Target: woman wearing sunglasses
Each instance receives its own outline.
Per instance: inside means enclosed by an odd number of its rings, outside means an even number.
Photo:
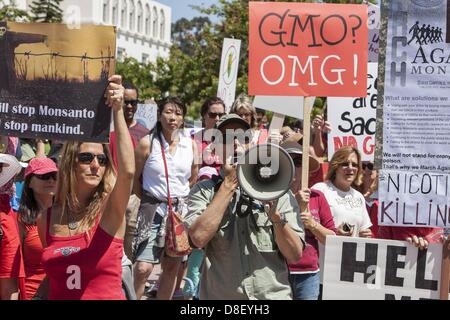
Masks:
[[[301,211],[300,217],[305,229],[305,239],[306,245],[301,258],[298,262],[289,264],[289,278],[293,291],[293,297],[297,300],[317,300],[320,293],[319,243],[325,245],[326,235],[335,235],[336,230],[330,208],[322,192],[312,189],[306,188],[302,188],[301,184],[302,168],[302,147],[296,142],[285,142],[280,145],[290,154],[295,166],[295,176],[290,189],[294,193]],[[320,169],[320,164],[317,159],[310,155],[309,168],[310,174]],[[307,206],[308,210],[304,210]]]
[[[197,144],[198,151],[202,161],[201,167],[209,166],[215,168],[218,173],[220,169],[220,162],[219,158],[215,153],[212,147],[212,138],[214,134],[213,130],[216,124],[223,115],[225,115],[225,105],[222,99],[218,97],[209,97],[204,102],[200,111],[202,119],[202,124],[204,129],[196,133],[193,137]]]
[[[41,261],[43,249],[38,233],[36,222],[37,218],[39,212],[46,210],[52,206],[54,196],[56,192],[57,176],[58,169],[53,161],[48,158],[34,158],[29,162],[24,175],[25,180],[19,208],[18,215],[19,229],[21,238],[26,278],[25,280],[26,298],[28,300],[32,299],[45,277],[45,273]]]
[[[163,271],[159,279],[159,287],[157,291],[157,299],[170,300],[174,293],[177,281],[177,276],[182,261],[181,257],[170,257],[165,254],[165,228],[168,206],[168,193],[163,153],[164,152],[167,165],[170,195],[174,210],[182,215],[187,214],[187,197],[190,191],[190,187],[196,182],[198,173],[197,144],[183,129],[187,109],[185,104],[177,97],[167,97],[158,103],[158,121],[154,131],[140,140],[135,152],[136,162],[136,177],[134,181],[134,192],[141,200],[140,206],[137,217],[137,232],[133,242],[133,249],[135,264],[135,287],[137,299],[141,299],[144,292],[145,284],[155,265],[161,263]]]
[[[111,76],[105,95],[107,104],[112,110],[117,141],[118,170],[116,175],[107,144],[80,142],[66,142],[62,148],[57,189],[54,204],[51,209],[42,212],[38,219],[38,230],[44,248],[42,262],[49,281],[49,299],[66,300],[125,300],[122,290],[121,273],[121,261],[123,254],[123,241],[125,230],[125,213],[132,185],[135,169],[132,143],[123,114],[123,100],[124,92],[120,76]]]
[[[361,156],[359,152],[355,147],[347,146],[339,149],[335,152],[329,164],[329,169],[326,178],[326,182],[315,184],[313,188],[322,192],[325,196],[330,207],[337,230],[337,235],[348,236],[371,237],[372,235],[370,228],[372,225],[367,211],[364,196],[355,188],[360,184],[362,171],[361,160]]]

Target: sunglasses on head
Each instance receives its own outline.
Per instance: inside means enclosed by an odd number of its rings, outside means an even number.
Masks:
[[[374,164],[372,163],[362,163],[362,169],[365,170],[366,168],[370,170],[371,172],[374,168]]]
[[[138,100],[124,100],[124,102],[125,106],[130,105],[134,106],[133,107],[137,106],[138,102]]]
[[[46,181],[50,179],[57,180],[57,172],[48,172],[50,173],[42,174],[35,174],[34,176],[40,180],[42,180]]]
[[[211,119],[217,119],[215,118],[219,117],[219,119],[224,115],[226,114],[224,113],[218,113],[212,112],[208,112],[208,117]]]
[[[100,154],[96,155],[92,153],[88,152],[78,153],[78,161],[83,164],[90,164],[94,159],[96,157],[98,162],[100,166],[106,166],[107,162],[108,164],[108,159],[106,155],[104,154]]]
[[[345,163],[341,163],[340,166],[345,168],[349,168],[350,166],[350,165],[354,168],[358,168],[358,163],[352,162],[343,162]]]

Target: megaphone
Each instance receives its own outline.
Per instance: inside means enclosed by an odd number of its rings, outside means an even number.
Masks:
[[[268,143],[254,146],[247,151],[243,156],[239,158],[237,166],[237,176],[240,187],[251,198],[262,201],[271,201],[279,198],[289,190],[295,174],[295,168],[291,157],[285,150],[277,145]]]

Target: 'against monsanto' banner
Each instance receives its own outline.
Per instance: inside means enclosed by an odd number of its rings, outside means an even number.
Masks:
[[[379,184],[379,197],[380,203],[378,216],[380,225],[431,227],[441,227],[448,228],[450,224],[449,198],[450,190],[450,112],[449,101],[450,79],[450,1],[446,0],[411,1],[399,0],[387,2],[388,10],[383,112],[383,156]]]
[[[105,105],[104,93],[107,86],[109,76],[113,74],[115,67],[116,32],[114,27],[106,26],[83,25],[78,29],[69,29],[65,24],[41,23],[24,23],[0,22],[0,135],[8,135],[21,137],[104,142],[108,142],[111,113],[111,109]]]
[[[250,30],[249,39],[249,95],[305,96],[366,96],[366,85],[368,50],[368,31],[367,22],[368,12],[367,5],[298,3],[249,2],[249,13]]]

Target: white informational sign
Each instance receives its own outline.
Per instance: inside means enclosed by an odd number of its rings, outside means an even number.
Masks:
[[[448,187],[445,182],[450,174],[450,64],[450,40],[447,1],[412,1],[400,0],[389,2],[389,18],[387,28],[383,122],[383,145],[382,178],[379,187],[380,203],[379,220],[383,215],[383,206],[385,211],[395,207],[399,217],[391,224],[386,219],[380,224],[407,225],[419,225],[449,227],[448,200],[444,201]],[[442,220],[439,216],[441,210],[446,212]],[[394,182],[399,184],[398,188],[393,187]],[[405,211],[405,217],[400,218]]]
[[[235,97],[236,85],[239,63],[240,50],[241,40],[225,38],[223,42],[222,54],[217,95],[219,97],[224,101],[226,108],[226,112],[228,113],[234,101]]]
[[[361,153],[363,161],[374,161],[376,121],[377,93],[377,79],[378,63],[368,63],[367,98],[361,98],[333,97],[328,97],[328,121],[330,122],[332,129],[328,136],[328,159],[331,159],[335,151],[344,146],[350,145],[356,147]]]
[[[325,248],[325,259],[323,287],[323,300],[414,300],[425,299],[439,299],[442,256],[442,244],[430,244],[427,250],[419,250],[414,246],[402,241],[383,240],[334,236],[328,236]]]
[[[144,104],[138,104],[137,110],[134,116],[135,120],[146,128],[150,130],[153,129],[156,124],[157,120],[157,105],[154,103],[148,103]]]
[[[369,4],[368,11],[368,32],[369,30],[368,37],[369,41],[368,46],[368,62],[378,62],[379,46],[379,39],[380,17],[380,7],[372,4]]]
[[[300,96],[255,96],[253,103],[253,107],[281,114],[299,119],[303,119],[303,108],[304,98]]]

